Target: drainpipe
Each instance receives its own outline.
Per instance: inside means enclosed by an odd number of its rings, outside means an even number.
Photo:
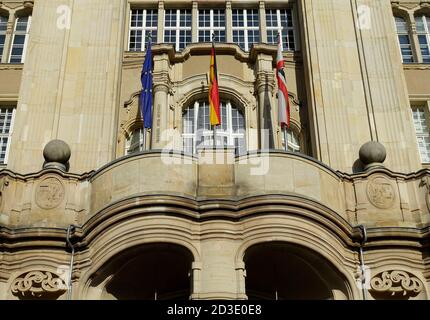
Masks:
[[[360,256],[361,276],[362,286],[363,300],[367,300],[366,280],[365,268],[365,264],[363,252],[363,248],[365,244],[367,241],[367,231],[365,226],[363,225],[359,225],[358,227],[360,230],[362,234],[362,240],[360,244],[360,250],[359,248]]]
[[[71,250],[71,256],[69,268],[69,276],[68,281],[69,279],[68,287],[68,291],[67,300],[71,300],[72,294],[72,278],[74,259],[74,247],[70,240],[71,233],[74,232],[75,228],[75,226],[73,225],[69,225],[67,232],[66,241],[68,245]]]

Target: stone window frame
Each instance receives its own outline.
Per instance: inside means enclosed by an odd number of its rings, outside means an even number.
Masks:
[[[412,7],[409,7],[401,5],[397,2],[392,2],[392,6],[393,18],[397,16],[402,17],[406,21],[408,28],[408,33],[410,41],[413,57],[413,62],[409,63],[404,63],[405,65],[418,64],[430,64],[430,62],[424,62],[424,61],[420,47],[419,38],[419,34],[417,30],[416,22],[415,17],[425,15],[430,18],[430,5],[424,2]],[[428,40],[430,51],[430,34]],[[399,44],[398,38],[397,43]]]
[[[226,23],[226,12],[225,8],[206,8],[202,7],[204,8],[198,8],[197,26],[198,42],[211,42],[212,38],[212,34],[215,32],[216,36],[214,40],[216,42],[226,42],[226,28],[227,30]],[[210,26],[200,26],[200,18],[202,11],[209,11],[210,19]],[[215,16],[214,11],[223,11],[224,19],[224,26],[214,26]],[[209,31],[210,35],[210,37],[209,41],[205,41],[205,36],[201,37],[200,33],[205,31]],[[220,41],[220,33],[221,35],[223,31],[224,33],[223,41]]]
[[[423,157],[419,143],[419,138],[423,138],[427,137],[430,142],[430,97],[425,98],[427,99],[419,98],[414,99],[412,96],[410,104],[410,115],[414,130],[415,138],[417,149],[416,149],[419,155],[422,165],[426,167],[430,167],[430,144],[427,150],[428,155],[427,159],[423,158]],[[415,125],[413,109],[415,108],[419,108],[423,110],[426,124],[428,132],[417,132],[417,128]]]
[[[31,25],[32,17],[31,15],[23,15],[21,16],[17,16],[15,20],[14,27],[12,35],[11,44],[9,55],[9,63],[16,63],[14,64],[24,63],[26,55],[28,44],[29,34]],[[17,57],[20,57],[20,61],[12,62],[12,60],[15,55],[13,55],[13,50],[17,48],[20,48],[22,45],[22,53]],[[28,18],[28,19],[25,25],[26,29],[25,31],[21,30],[17,30],[18,24],[20,23],[20,19],[22,19],[23,18]],[[17,43],[15,43],[15,41],[17,36],[24,36],[24,42],[23,44]]]
[[[235,153],[241,154],[247,152],[246,133],[247,128],[246,121],[246,113],[241,106],[237,105],[230,99],[221,97],[221,103],[225,104],[227,113],[225,116],[227,123],[226,130],[217,129],[217,140],[221,137],[227,138],[227,146],[239,148],[244,148]],[[208,103],[207,99],[202,98],[191,100],[193,101],[182,108],[182,127],[181,132],[182,146],[182,150],[187,153],[192,154],[196,154],[198,151],[197,142],[198,132],[198,111],[202,102]],[[233,120],[232,111],[234,107],[243,117],[243,128],[238,128],[243,132],[233,132]],[[194,108],[193,122],[194,120],[192,132],[185,132],[185,127],[184,118],[186,111],[191,108]],[[192,139],[192,152],[186,152],[185,147],[184,139]],[[203,129],[203,135],[207,137],[213,137],[213,130]],[[242,139],[243,144],[236,146],[235,143],[236,139]],[[222,113],[220,117],[224,118]]]
[[[414,63],[416,60],[414,53],[414,51],[412,45],[411,36],[409,30],[408,31],[409,27],[407,20],[403,17],[399,15],[395,15],[394,17],[394,21],[396,29],[397,38],[399,50],[402,58],[402,62],[405,63]],[[401,19],[403,25],[403,22],[407,30],[405,31],[401,31],[399,27],[399,19]],[[401,43],[400,38],[403,37],[407,37],[407,43]],[[407,51],[411,53],[407,55],[406,55],[404,51],[405,50],[409,50]]]
[[[3,54],[5,53],[4,48],[6,40],[7,30],[7,26],[9,18],[9,13],[0,11],[0,36],[4,36],[3,41],[0,41],[0,62],[1,62]]]
[[[254,43],[261,43],[262,41],[261,32],[260,27],[263,23],[260,18],[258,8],[246,7],[248,8],[237,8],[235,7],[232,11],[232,23],[231,27],[233,35],[233,42],[238,44],[244,51],[250,51],[251,47]],[[255,11],[257,16],[257,25],[248,25],[248,16],[250,11]],[[233,24],[235,20],[234,12],[237,10],[242,10],[242,12],[238,13],[238,17],[242,17],[243,21],[243,26],[238,25],[234,26]],[[235,41],[234,31],[240,32],[243,31],[243,36],[244,40],[243,47],[238,43],[240,42],[237,38]],[[255,31],[259,32],[258,33],[258,42],[250,42],[251,37],[250,34],[252,31],[253,37],[257,38]]]
[[[163,43],[169,43],[174,45],[176,51],[180,51],[186,48],[187,45],[192,43],[192,30],[193,28],[192,15],[193,17],[191,8],[168,8],[163,12],[164,16],[163,21],[164,21],[163,30]],[[176,19],[176,26],[166,26],[166,16],[168,10],[176,11],[175,15]],[[175,31],[176,33],[174,37],[175,43],[170,42],[166,42],[165,37],[166,39],[166,31]],[[181,27],[181,16],[184,15],[185,17],[188,13],[189,10],[190,19],[191,18],[189,27],[187,24],[187,19],[185,18],[185,25]],[[181,31],[185,32],[184,33],[184,46],[185,47],[181,48],[182,43],[181,40]],[[188,35],[186,34],[189,30],[189,36],[190,42],[187,42]]]
[[[15,31],[18,19],[27,16],[29,17],[29,20],[25,34],[24,48],[21,60],[21,62],[17,62],[12,64],[22,64],[24,63],[28,45],[28,41],[31,28],[32,11],[33,7],[33,1],[25,1],[22,6],[14,8],[9,8],[5,2],[0,9],[0,13],[4,16],[8,16],[7,26],[3,50],[3,54],[0,56],[0,64],[10,64],[15,35]]]
[[[1,101],[0,104],[0,162],[0,166],[6,166],[8,162],[10,150],[11,140],[13,134],[15,121],[17,103],[10,101]],[[4,157],[1,155],[3,146],[5,149],[5,153]],[[7,122],[9,125],[9,128],[6,132]],[[10,116],[10,121],[8,123],[7,119],[8,116]],[[7,139],[4,144],[3,139]],[[4,116],[4,122],[1,120]]]
[[[302,146],[302,141],[299,128],[295,124],[291,124],[289,129],[283,127],[282,132],[281,143],[283,148],[285,151],[296,152],[302,152],[303,147]],[[287,130],[287,136],[288,144],[289,145],[285,146],[285,138],[284,131]],[[293,143],[293,138],[294,136],[297,143]]]
[[[127,133],[125,137],[125,140],[124,155],[129,155],[131,154],[140,152],[144,150],[144,146],[143,145],[144,141],[143,137],[144,133],[143,132],[142,124],[141,122],[139,127],[137,122],[136,122]],[[139,134],[139,138],[137,142],[132,141],[136,134]]]
[[[129,31],[128,38],[128,45],[127,47],[129,51],[140,51],[138,50],[131,50],[131,36],[133,31],[141,31],[141,51],[146,51],[146,43],[147,33],[150,32],[152,36],[152,43],[158,43],[157,32],[157,26],[154,27],[152,26],[148,27],[146,24],[147,18],[149,14],[148,11],[155,12],[155,16],[157,17],[157,24],[158,26],[158,10],[154,8],[142,8],[144,9],[136,8],[130,8],[130,17],[128,27]],[[140,27],[136,26],[132,26],[133,11],[137,11],[142,9],[142,26]]]
[[[290,7],[284,8],[272,8],[268,7],[270,8],[265,8],[266,20],[266,29],[267,39],[269,39],[269,31],[277,31],[281,34],[282,42],[281,40],[282,51],[295,51],[296,47],[296,33],[295,14],[294,9]],[[281,12],[282,11],[290,12],[291,21],[292,25],[291,27],[282,27]],[[267,16],[273,12],[270,11],[276,11],[276,26],[268,27]],[[290,36],[290,32],[292,32],[292,47],[290,47]],[[275,44],[278,42],[272,42],[266,41],[270,44]],[[285,41],[286,37],[289,39],[289,41]]]
[[[232,13],[234,9],[257,9],[259,16],[259,30],[260,38],[258,43],[268,43],[267,38],[266,9],[284,9],[292,11],[292,18],[294,33],[294,52],[300,51],[300,28],[296,0],[291,0],[283,1],[281,0],[268,3],[261,1],[251,3],[247,2],[230,1],[228,0],[223,3],[218,2],[214,0],[208,0],[203,2],[193,1],[189,3],[178,3],[171,1],[157,1],[127,0],[127,10],[130,11],[134,9],[151,9],[158,8],[157,43],[164,43],[165,19],[165,11],[169,9],[184,9],[191,10],[192,19],[191,24],[191,42],[186,44],[199,43],[199,29],[198,22],[199,10],[216,9],[221,9],[225,10],[225,32],[226,38],[225,43],[233,43],[233,20]],[[130,14],[128,14],[126,20],[127,31],[129,36],[124,43],[125,48],[129,51],[130,33]],[[175,42],[175,51],[181,51],[177,47]]]

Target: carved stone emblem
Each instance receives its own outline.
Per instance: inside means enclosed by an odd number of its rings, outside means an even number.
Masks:
[[[44,209],[51,209],[55,208],[63,201],[65,193],[64,187],[62,183],[61,183],[59,179],[53,177],[49,177],[40,182],[36,189],[36,202],[38,206]]]
[[[424,287],[421,281],[416,277],[409,272],[396,270],[382,272],[373,277],[370,283],[371,291],[378,293],[384,293],[393,296],[399,295],[406,296],[416,296],[422,291]]]
[[[395,192],[393,187],[389,180],[383,177],[378,176],[372,179],[368,182],[367,187],[367,197],[371,204],[378,208],[382,209],[386,209],[391,208],[393,204],[395,199]]]
[[[11,286],[11,290],[14,295],[24,298],[33,298],[58,297],[67,290],[67,286],[64,280],[57,275],[47,271],[31,271],[21,275],[21,276],[15,279]]]

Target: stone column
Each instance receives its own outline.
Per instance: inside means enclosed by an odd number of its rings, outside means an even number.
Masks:
[[[272,117],[273,117],[272,98],[272,93],[275,85],[272,67],[273,58],[269,55],[260,53],[258,54],[256,64],[255,64],[257,76],[256,83],[256,89],[258,96],[259,132],[259,149],[269,149],[274,148],[274,137],[273,135],[274,129]]]
[[[9,156],[8,168],[17,172],[24,173],[39,171],[42,165],[41,152],[48,141],[55,139],[61,139],[70,145],[73,156],[70,160],[70,165],[76,173],[87,172],[100,167],[113,159],[115,141],[116,110],[120,107],[120,82],[126,19],[127,11],[123,0],[111,0],[107,6],[105,0],[93,0],[89,2],[65,0],[37,1],[32,14],[33,18],[28,44],[28,50],[22,76],[21,86]],[[68,5],[71,9],[71,28],[55,28],[58,17],[57,10],[60,5]]]
[[[193,1],[192,6],[192,43],[197,43],[198,41],[198,3],[197,1]]]
[[[265,3],[264,1],[260,1],[259,4],[259,10],[260,34],[260,42],[265,43],[267,43],[267,39],[266,22]]]
[[[153,89],[154,94],[153,109],[153,124],[151,138],[151,149],[161,149],[166,145],[168,141],[163,141],[162,136],[164,131],[168,129],[168,116],[169,114],[168,97],[170,86],[170,78],[168,72],[170,63],[167,52],[162,54],[154,56]]]
[[[163,43],[164,37],[164,1],[160,1],[158,4],[158,14],[157,33],[157,42],[159,43]]]
[[[227,1],[226,4],[226,39],[227,43],[231,43],[233,42],[232,27],[233,20],[232,15],[232,6],[231,1]]]
[[[328,0],[324,1],[308,0],[298,4],[304,21],[302,34],[306,50],[304,62],[306,76],[307,96],[310,123],[316,135],[312,138],[315,142],[315,157],[338,171],[351,172],[360,146],[370,140],[378,141],[385,145],[387,152],[387,167],[394,171],[408,172],[417,170],[421,167],[418,156],[415,134],[410,115],[410,109],[407,89],[390,2],[384,1],[361,0],[359,4],[368,6],[372,23],[369,27],[357,28],[357,17],[350,3],[357,7],[357,2]],[[345,23],[339,23],[339,15],[343,15]]]
[[[14,27],[15,17],[15,11],[10,11],[9,14],[5,39],[2,57],[0,62],[3,63],[8,63],[10,58],[10,52],[12,44],[12,36]]]

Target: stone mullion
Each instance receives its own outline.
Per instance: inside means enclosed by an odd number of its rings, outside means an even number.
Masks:
[[[265,3],[264,1],[260,1],[259,4],[259,18],[260,28],[259,26],[260,34],[260,42],[265,43],[267,43],[267,33],[266,26]]]
[[[226,39],[227,43],[233,43],[232,27],[233,21],[232,14],[232,10],[231,1],[227,1],[226,4]]]
[[[413,12],[409,12],[407,19],[408,24],[409,28],[409,34],[411,38],[411,40],[410,41],[414,59],[414,62],[418,63],[422,63],[423,61],[418,36],[417,30],[416,28],[415,17]]]
[[[6,32],[4,45],[2,58],[1,59],[1,63],[8,63],[9,61],[10,56],[11,52],[10,52],[12,45],[13,36],[13,32],[15,20],[15,14],[14,10],[9,12],[9,17],[7,25],[7,29]]]
[[[192,6],[192,43],[197,43],[198,41],[198,20],[197,22],[198,16],[198,3],[197,1],[193,1]]]
[[[164,6],[164,1],[160,1],[158,5],[158,14],[157,33],[157,42],[159,43],[163,43],[164,41],[164,11],[165,13]]]

